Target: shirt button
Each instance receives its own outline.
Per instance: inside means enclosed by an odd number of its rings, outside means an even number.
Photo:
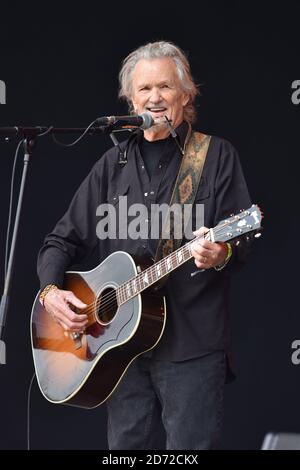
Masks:
[[[162,165],[160,163],[159,166],[160,170],[162,167]]]
[[[149,219],[145,219],[145,222],[148,223],[149,221]]]
[[[146,249],[146,245],[144,243],[142,246],[143,249]]]
[[[144,166],[142,164],[141,168],[144,170]]]
[[[144,196],[148,196],[148,192],[146,192],[145,191]]]
[[[152,191],[151,190],[150,195],[154,195],[154,191]]]

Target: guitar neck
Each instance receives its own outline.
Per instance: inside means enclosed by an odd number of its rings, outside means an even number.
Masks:
[[[123,304],[163,278],[165,276],[173,271],[193,257],[191,253],[191,245],[198,239],[203,238],[203,236],[198,236],[193,239],[167,256],[143,271],[133,278],[119,286],[117,290],[117,296],[119,305]],[[214,239],[212,235],[213,229],[210,229],[204,236],[205,239],[210,240]]]
[[[116,290],[118,305],[125,303],[167,275],[192,258],[191,249],[191,245],[196,241],[202,238],[214,242],[227,241],[237,237],[240,237],[248,232],[258,231],[261,227],[261,220],[263,216],[257,205],[253,205],[248,209],[240,213],[222,221],[214,228],[209,229],[206,233],[196,237],[188,242],[183,246],[174,251],[169,255],[154,264],[131,279],[119,286]]]

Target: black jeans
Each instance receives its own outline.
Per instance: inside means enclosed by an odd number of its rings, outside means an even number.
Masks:
[[[170,450],[207,449],[214,449],[218,447],[223,417],[223,400],[226,365],[225,355],[223,351],[215,351],[202,357],[180,362],[171,362],[155,360],[151,358],[140,356],[129,367],[117,388],[107,402],[108,414],[108,442],[110,450],[123,450],[154,449],[153,445],[157,424],[161,418],[166,434],[166,449]]]

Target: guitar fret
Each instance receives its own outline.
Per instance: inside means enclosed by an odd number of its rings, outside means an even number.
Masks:
[[[138,294],[181,265],[186,261],[192,258],[191,247],[194,239],[181,247],[142,272],[140,272],[137,276],[118,287],[116,295],[119,304],[125,303],[129,299]],[[262,217],[256,205],[252,207],[240,214],[224,220],[204,235],[204,238],[208,240],[223,241],[240,236],[240,234],[259,229],[261,218]],[[238,228],[231,228],[234,223]],[[227,230],[230,226],[230,232]]]
[[[172,268],[173,269],[175,269],[177,265],[177,259],[175,254],[174,256],[173,252],[170,257]]]
[[[165,258],[159,261],[156,265],[152,266],[136,276],[136,278],[129,281],[119,288],[119,302],[124,303],[137,294],[156,282],[161,278],[184,262],[191,257],[191,250],[188,244],[179,250],[172,253]]]
[[[164,276],[166,272],[165,267],[165,261],[163,258],[160,263],[160,276],[162,277]]]
[[[164,266],[165,274],[167,274],[170,270],[169,265],[170,267],[170,261],[168,258],[164,260]]]
[[[120,288],[117,288],[116,291],[117,304],[120,305],[121,301],[120,294]]]
[[[138,289],[140,292],[143,288],[142,279],[140,273],[138,276],[138,282],[137,280],[138,285]]]
[[[124,286],[123,285],[122,294],[123,303],[126,302],[127,298],[126,300],[126,291]]]
[[[123,286],[120,286],[118,290],[119,290],[119,293],[120,303],[123,303],[124,302],[123,293]]]
[[[143,281],[144,285],[149,285],[149,279],[147,271],[147,269],[143,276]]]
[[[164,276],[167,272],[166,267],[166,263],[164,258],[161,262],[161,275]]]
[[[153,284],[151,283],[155,282],[156,278],[156,274],[155,273],[154,268],[150,267],[152,268],[148,269],[149,277],[149,284]]]
[[[130,288],[130,282],[127,282],[126,285],[125,293],[126,301],[128,301],[131,295]]]
[[[128,299],[131,295],[130,282],[128,282],[127,285],[127,291]]]
[[[191,255],[190,248],[189,246],[186,246],[183,248],[184,258],[185,261],[189,259]]]
[[[187,256],[190,257],[192,256],[191,247],[190,243],[188,246],[187,244]]]
[[[182,250],[179,250],[177,253],[178,262],[181,263],[183,258],[182,255]]]

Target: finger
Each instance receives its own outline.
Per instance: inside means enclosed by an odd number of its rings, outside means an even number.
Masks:
[[[66,303],[65,303],[61,306],[61,310],[60,311],[63,316],[68,319],[69,322],[85,325],[88,321],[88,315],[86,314],[79,314],[70,309]]]
[[[49,313],[54,321],[60,325],[63,329],[67,331],[69,330],[69,326],[67,325],[65,316],[61,313],[60,312],[60,311],[56,309],[54,310],[48,310]]]
[[[191,250],[199,254],[201,254],[201,253],[204,248],[200,242],[201,239],[196,239],[191,245]]]
[[[69,328],[66,323],[65,324],[62,320],[58,320],[58,322],[62,328],[66,331],[69,331]]]
[[[191,252],[194,257],[199,260],[203,259],[204,257],[208,259],[209,259],[212,257],[212,253],[211,251],[204,248],[203,247],[196,244],[193,246],[192,244],[191,248]]]
[[[72,291],[66,291],[65,290],[66,294],[65,300],[69,303],[80,309],[83,309],[87,307],[87,304],[84,303],[77,297],[75,295]]]
[[[61,321],[58,321],[61,327],[67,332],[78,332],[83,333],[85,329],[85,328],[74,327],[70,326],[66,323],[60,320]]]
[[[67,298],[66,300],[65,298],[61,300],[59,304],[60,311],[65,315],[72,321],[79,322],[86,320],[87,320],[88,316],[86,313],[78,313],[74,310],[78,308]]]
[[[59,321],[65,330],[70,331],[81,331],[86,329],[87,323],[86,321],[82,322],[76,322],[72,321],[68,318],[59,314],[58,313],[57,317]]]
[[[59,290],[55,290],[55,295],[49,295],[53,293],[51,291],[45,298],[45,304],[46,310],[50,313],[53,318],[53,320],[59,323],[66,330],[78,331],[86,328],[88,321],[88,314],[78,314],[72,310],[69,305],[73,305],[73,300],[77,305],[80,303],[78,308],[81,308],[80,304],[85,307],[86,305],[78,299],[76,297],[72,292],[68,291]],[[66,294],[69,295],[69,303],[66,302]]]
[[[199,229],[193,232],[196,236],[197,238],[194,242],[202,246],[208,250],[214,250],[214,245],[216,245],[217,244],[213,242],[206,238],[205,239],[205,235],[209,232],[209,229],[206,227],[204,226]]]
[[[201,239],[198,239],[197,244],[201,246],[207,250],[212,251],[214,248],[214,243],[210,241],[203,238],[199,238]]]
[[[74,323],[78,323],[77,324],[78,327],[82,326],[84,327],[88,322],[88,315],[86,314],[78,314],[71,309],[65,301],[65,300],[61,298],[56,300],[51,309],[52,314],[61,321],[62,321],[69,326]]]
[[[210,230],[207,227],[203,226],[201,227],[192,233],[196,236],[201,236],[208,232]]]
[[[206,263],[201,260],[200,262],[198,259],[195,259],[194,261],[196,266],[199,268],[205,269],[206,267],[207,269]]]
[[[199,249],[196,244],[192,244],[191,247],[191,253],[193,257],[197,257],[201,255],[199,254],[201,254]]]
[[[213,251],[211,249],[205,248],[202,244],[194,243],[196,244],[192,244],[191,249],[194,252],[198,255],[207,256],[211,256],[211,255]]]

